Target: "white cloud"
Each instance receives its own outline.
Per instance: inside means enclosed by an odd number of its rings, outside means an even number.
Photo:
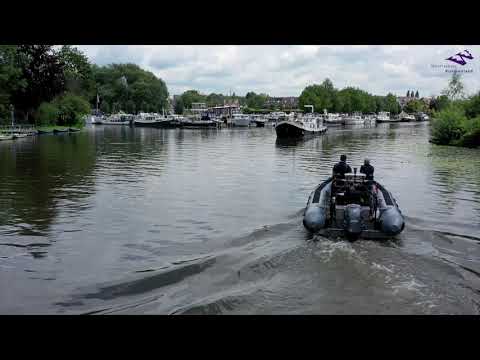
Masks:
[[[215,92],[227,93],[231,90],[242,95],[249,91],[264,92],[274,96],[298,96],[307,85],[322,82],[326,77],[330,78],[336,87],[355,86],[379,95],[384,95],[390,92],[403,95],[408,90],[414,89],[425,95],[438,94],[446,85],[451,74],[432,68],[431,64],[447,64],[446,58],[468,48],[475,58],[467,65],[475,71],[464,75],[463,80],[468,91],[472,92],[480,90],[479,62],[480,46],[367,46],[363,45],[347,46],[288,45],[282,46],[234,46],[230,45],[220,46],[194,45],[188,46],[79,46],[93,62],[102,65],[111,63],[132,62],[154,73],[165,81],[171,94],[178,94],[188,89],[197,89],[204,93]]]

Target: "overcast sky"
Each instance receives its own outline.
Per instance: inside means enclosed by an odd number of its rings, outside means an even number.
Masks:
[[[211,46],[203,45],[181,46],[139,46],[135,45],[123,46],[91,46],[83,45],[78,47],[97,65],[132,62],[152,72],[166,82],[170,94],[180,94],[187,89],[196,89],[203,93],[213,92],[226,94],[231,91],[243,96],[247,91],[264,92],[272,96],[299,96],[302,90],[309,84],[320,83],[327,77],[331,79],[336,88],[355,86],[377,95],[385,95],[389,92],[404,96],[407,90],[419,90],[421,96],[437,95],[447,84],[451,74],[440,68],[433,68],[432,65],[446,65],[454,63],[444,59],[466,49],[475,57],[460,69],[473,69],[473,73],[464,73],[463,79],[467,92],[472,93],[480,90],[480,46],[461,45],[445,46],[314,46],[265,46],[261,45],[249,46]]]

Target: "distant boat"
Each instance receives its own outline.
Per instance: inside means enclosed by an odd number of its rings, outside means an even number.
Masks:
[[[185,118],[187,119],[183,119],[180,125],[180,127],[185,128],[216,128],[219,126],[219,122],[214,120],[205,120],[190,118]]]
[[[402,111],[398,116],[401,122],[406,122],[415,121],[415,117],[414,116]]]
[[[415,120],[418,121],[428,121],[430,119],[428,115],[424,113],[417,113],[415,116]]]
[[[42,130],[38,129],[37,132],[37,134],[49,134],[53,133],[53,130]]]
[[[239,127],[248,127],[250,124],[251,120],[250,115],[246,114],[233,114],[233,118],[232,121],[234,126]]]
[[[312,136],[321,134],[327,131],[327,127],[323,126],[323,122],[321,118],[317,116],[305,116],[294,119],[286,119],[279,121],[275,127],[277,137],[282,138],[295,138]]]
[[[73,128],[69,128],[69,130],[68,128],[69,132],[79,132],[80,130],[81,129]]]
[[[133,115],[125,114],[116,114],[107,118],[102,121],[102,124],[107,125],[130,125],[130,124],[133,119]]]
[[[395,120],[390,117],[390,112],[379,112],[376,118],[376,121],[380,123],[385,122],[395,122]]]
[[[324,123],[328,126],[337,126],[342,125],[344,124],[344,120],[339,114],[335,113],[329,113],[325,115],[324,116]]]
[[[344,118],[344,121],[345,125],[349,125],[364,124],[365,120],[363,119],[361,115],[357,114],[353,114]]]
[[[66,129],[53,129],[53,132],[54,134],[59,133],[65,133],[69,131],[67,127]]]
[[[258,127],[265,127],[266,120],[265,119],[262,115],[252,115],[252,120],[256,125]]]
[[[12,139],[23,138],[29,136],[26,134],[20,133],[16,133],[12,135]]]
[[[90,120],[91,124],[97,124],[99,125],[103,123],[104,116],[103,118],[103,116],[99,116],[93,115],[90,117]]]
[[[135,126],[144,127],[170,127],[171,125],[172,119],[167,117],[162,117],[157,114],[140,113],[134,120],[133,122]]]
[[[0,141],[5,140],[10,140],[14,139],[13,135],[1,135],[0,133]]]

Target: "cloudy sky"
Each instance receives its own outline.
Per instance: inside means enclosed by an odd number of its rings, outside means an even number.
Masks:
[[[410,89],[419,90],[421,96],[437,95],[446,85],[451,75],[441,68],[431,66],[455,64],[444,59],[468,49],[474,58],[463,66],[457,65],[462,69],[472,69],[474,73],[464,73],[463,79],[467,92],[472,93],[480,90],[480,46],[460,45],[442,46],[319,46],[315,45],[301,46],[265,46],[261,45],[249,46],[232,46],[228,45],[216,46],[199,45],[185,46],[139,46],[135,45],[123,46],[91,46],[78,46],[95,64],[102,65],[117,63],[132,62],[152,72],[166,82],[170,95],[179,94],[188,89],[196,89],[204,93],[214,92],[227,94],[231,91],[243,96],[247,91],[264,92],[272,96],[298,96],[307,85],[321,82],[327,77],[331,79],[337,89],[349,86],[359,87],[377,95],[385,95],[389,92],[402,96]]]

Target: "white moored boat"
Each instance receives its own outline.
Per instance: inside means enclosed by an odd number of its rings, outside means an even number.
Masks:
[[[124,114],[116,114],[110,116],[103,120],[102,121],[101,123],[105,125],[129,125],[133,119],[134,115]]]
[[[248,127],[250,124],[251,119],[250,115],[246,114],[233,114],[233,118],[232,121],[234,126],[239,127]]]
[[[353,114],[344,118],[345,125],[351,125],[364,124],[365,120],[363,119],[361,115],[357,114]]]
[[[376,121],[380,123],[385,122],[393,122],[390,116],[390,112],[379,112],[376,118]]]
[[[344,121],[344,120],[339,114],[333,113],[329,113],[325,115],[324,116],[324,123],[328,126],[334,126],[343,125]]]

